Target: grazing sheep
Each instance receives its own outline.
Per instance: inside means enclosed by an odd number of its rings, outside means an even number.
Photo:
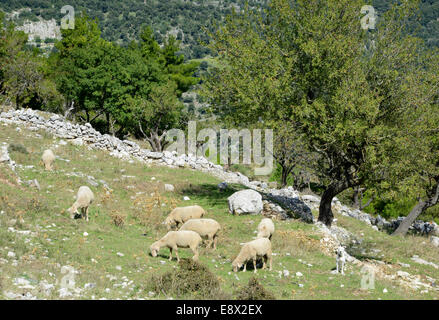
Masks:
[[[268,238],[270,241],[275,230],[275,227],[271,219],[269,218],[265,218],[263,219],[262,219],[258,226],[258,231],[257,238]]]
[[[54,170],[53,169],[52,165],[55,160],[55,156],[52,150],[48,149],[44,151],[41,159],[45,167],[45,170],[50,171]]]
[[[81,211],[81,215],[84,217],[85,216],[86,221],[89,221],[88,217],[88,213],[89,207],[94,200],[94,195],[90,188],[87,186],[81,186],[78,191],[77,195],[76,200],[72,206],[68,209],[68,211],[71,215],[72,218],[74,218],[75,214],[79,214],[78,210],[80,207]]]
[[[183,224],[190,219],[198,218],[202,218],[206,213],[204,209],[197,205],[192,206],[182,207],[177,207],[172,210],[165,220],[164,223],[167,227],[168,230],[170,230],[174,227],[178,228],[179,224]]]
[[[221,228],[220,224],[216,221],[212,219],[190,219],[181,226],[179,230],[189,230],[197,232],[201,237],[207,237],[209,243],[206,247],[212,247],[216,249],[218,234]]]
[[[183,231],[170,231],[163,237],[159,240],[153,243],[150,247],[151,255],[154,257],[156,257],[161,247],[168,247],[170,250],[170,255],[169,260],[172,260],[172,253],[174,249],[179,263],[180,259],[178,253],[178,248],[190,248],[194,254],[193,260],[198,260],[198,247],[202,240],[199,234],[193,231],[185,230]]]
[[[346,260],[346,252],[344,247],[340,246],[339,246],[336,251],[336,271],[338,274],[340,270],[342,275],[344,275],[344,272]]]
[[[271,241],[266,238],[260,238],[255,240],[245,243],[241,249],[240,253],[232,263],[233,271],[237,272],[240,267],[244,264],[244,273],[246,270],[246,262],[249,260],[253,260],[254,272],[255,274],[257,272],[256,267],[256,263],[257,257],[263,257],[263,265],[262,269],[265,269],[267,259],[269,262],[269,270],[272,271],[272,258]]]

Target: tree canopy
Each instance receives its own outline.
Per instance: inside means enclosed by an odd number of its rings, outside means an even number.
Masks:
[[[226,119],[242,126],[256,122],[258,118],[271,119],[291,119],[284,125],[292,125],[298,133],[302,133],[308,147],[320,155],[315,165],[325,188],[319,210],[319,220],[328,225],[332,224],[331,200],[344,190],[360,185],[373,186],[390,177],[389,164],[403,165],[405,158],[399,158],[388,151],[401,139],[405,139],[415,128],[406,124],[420,105],[429,104],[433,98],[431,91],[419,90],[425,81],[416,76],[423,72],[424,66],[418,62],[424,49],[422,41],[405,33],[403,26],[417,10],[417,1],[408,1],[392,6],[380,19],[374,30],[363,30],[360,23],[364,1],[273,0],[264,14],[258,14],[248,9],[241,14],[235,14],[228,18],[224,27],[212,34],[211,49],[218,54],[223,66],[215,69],[205,81],[205,92],[214,106],[216,112]]]

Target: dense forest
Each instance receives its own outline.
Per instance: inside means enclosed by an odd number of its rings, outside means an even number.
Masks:
[[[121,44],[127,44],[132,40],[139,38],[139,32],[142,26],[151,26],[154,31],[155,38],[161,45],[167,33],[172,33],[177,39],[182,41],[182,53],[188,58],[201,58],[209,52],[201,43],[209,40],[204,28],[212,30],[215,23],[220,23],[224,16],[231,13],[233,8],[238,9],[244,6],[245,0],[195,1],[170,0],[166,1],[150,0],[103,1],[95,0],[78,0],[73,4],[76,14],[84,11],[92,18],[98,19],[103,38],[110,41],[117,41]],[[0,9],[6,12],[16,11],[23,8],[31,8],[31,11],[22,11],[17,17],[16,25],[26,20],[37,20],[36,16],[41,16],[44,20],[55,19],[60,20],[63,16],[59,10],[68,3],[61,0],[15,0],[0,3]],[[247,2],[251,6],[261,7],[265,1],[256,1],[252,0]]]
[[[155,0],[130,0],[118,1],[78,0],[72,3],[76,12],[85,11],[89,17],[98,19],[103,38],[110,41],[117,41],[121,44],[127,45],[133,39],[138,40],[141,26],[150,26],[154,31],[155,38],[161,45],[167,33],[172,33],[182,44],[181,50],[187,59],[200,58],[208,54],[210,50],[201,44],[209,40],[205,30],[213,31],[215,24],[219,24],[234,9],[238,10],[243,8],[246,2],[252,7],[260,8],[266,6],[267,0],[224,0],[212,1],[200,0],[196,1],[172,0],[163,1]],[[26,20],[36,21],[38,15],[47,20],[53,18],[59,21],[63,16],[60,11],[61,7],[67,4],[64,0],[12,0],[0,2],[0,9],[6,12],[18,11],[23,8],[31,8],[31,11],[22,11],[16,17],[16,24],[21,24]],[[429,46],[439,46],[439,0],[422,0],[420,4],[420,14],[418,18],[413,18],[411,22],[407,27],[409,32],[414,33],[424,39]],[[389,9],[390,4],[394,1],[382,0],[371,1],[379,16]]]

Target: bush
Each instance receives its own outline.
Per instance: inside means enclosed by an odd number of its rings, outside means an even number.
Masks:
[[[29,153],[25,147],[23,145],[19,144],[10,144],[8,148],[8,151],[9,153],[16,152],[24,154],[28,154]]]
[[[255,277],[251,277],[253,278],[250,278],[248,284],[242,289],[241,290],[237,296],[238,301],[239,300],[275,300],[275,298],[273,294],[265,289],[258,281]]]
[[[153,275],[150,282],[152,287],[151,289],[156,292],[171,296],[180,297],[190,295],[199,299],[227,299],[226,294],[221,291],[219,280],[205,265],[191,259],[181,259],[178,269],[171,271],[169,271],[161,275]]]
[[[112,214],[111,216],[113,224],[118,227],[123,227],[125,222],[125,216],[118,214]]]

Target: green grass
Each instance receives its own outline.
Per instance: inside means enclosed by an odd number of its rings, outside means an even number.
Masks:
[[[25,167],[17,170],[22,180],[38,179],[41,189],[17,184],[13,174],[5,165],[0,164],[0,210],[5,212],[0,217],[0,257],[9,261],[0,265],[0,299],[5,292],[25,293],[27,289],[19,289],[13,283],[14,278],[23,277],[37,287],[42,280],[57,285],[62,277],[61,266],[70,265],[81,272],[76,275],[76,286],[82,288],[87,283],[95,283],[96,287],[83,291],[81,298],[86,299],[96,298],[121,299],[141,298],[166,299],[166,294],[157,292],[151,298],[148,293],[155,284],[150,282],[155,277],[178,268],[176,260],[168,262],[169,250],[163,247],[156,259],[149,255],[149,246],[167,232],[161,223],[174,206],[198,204],[207,210],[207,216],[218,221],[222,226],[217,250],[200,248],[200,262],[217,277],[224,296],[235,298],[245,289],[254,272],[232,272],[231,262],[240,250],[240,243],[250,241],[262,216],[233,216],[228,213],[227,197],[243,186],[235,185],[223,193],[215,186],[221,181],[204,173],[188,169],[175,169],[159,166],[150,166],[137,162],[129,163],[111,157],[105,152],[67,144],[53,148],[59,140],[43,132],[16,131],[14,126],[0,126],[0,142],[24,146],[29,154],[11,148],[11,158]],[[395,281],[376,279],[375,290],[364,291],[360,289],[362,273],[359,267],[348,264],[346,276],[330,274],[335,267],[335,258],[324,251],[319,243],[322,236],[313,225],[303,223],[297,220],[275,221],[276,232],[273,238],[273,271],[259,270],[255,277],[265,289],[279,299],[438,299],[438,292],[422,293],[404,288]],[[384,233],[376,232],[362,222],[337,215],[339,224],[363,239],[363,246],[369,245],[381,250],[379,260],[390,263],[396,273],[397,262],[410,263],[409,273],[439,278],[439,270],[412,262],[410,258],[415,254],[439,265],[439,253],[423,238],[394,238]],[[79,186],[87,184],[87,175],[106,182],[112,191],[105,189],[101,183],[96,187],[91,186],[96,198],[90,210],[88,223],[81,219],[71,220],[66,210],[74,201],[74,197]],[[52,148],[57,156],[68,161],[57,159],[54,172],[45,172],[39,161],[45,148]],[[202,299],[207,297],[196,292],[171,297],[175,299]],[[40,298],[59,299],[57,291],[47,296],[35,289],[30,292]],[[26,236],[7,231],[12,226],[17,230],[31,230],[36,236]],[[180,258],[191,258],[191,250],[179,249]],[[17,256],[17,265],[13,266],[7,255],[12,250]],[[114,214],[125,220],[123,226],[116,226],[113,221]],[[125,288],[113,285],[122,283],[125,275],[132,283]],[[175,192],[164,192],[164,183],[175,185]],[[278,277],[283,270],[289,270],[290,277]],[[191,201],[182,201],[183,196],[189,196]],[[296,272],[301,272],[303,277],[295,277]],[[71,175],[85,173],[85,177]],[[118,278],[112,281],[110,275]],[[382,293],[385,287],[389,293]]]

